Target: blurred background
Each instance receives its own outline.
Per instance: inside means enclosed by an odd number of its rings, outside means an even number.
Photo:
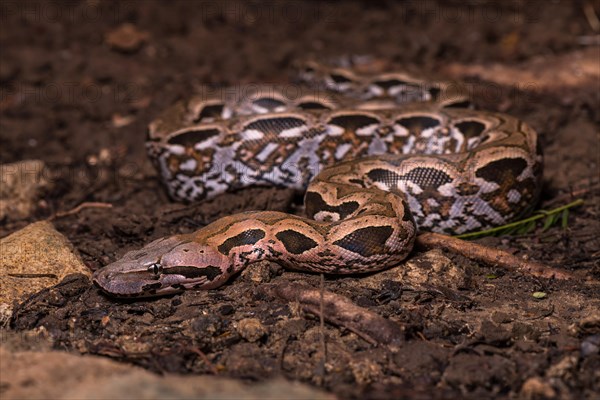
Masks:
[[[89,272],[158,237],[193,230],[224,215],[251,209],[289,210],[294,194],[282,189],[252,189],[192,208],[169,201],[145,153],[146,125],[174,101],[188,97],[203,86],[290,82],[295,61],[310,59],[324,60],[347,55],[367,55],[395,66],[435,77],[465,82],[477,107],[510,113],[537,129],[545,155],[544,191],[540,207],[553,208],[581,197],[586,205],[571,211],[568,230],[555,227],[543,233],[513,238],[486,238],[488,245],[523,254],[556,267],[583,271],[591,281],[600,277],[600,193],[598,183],[600,159],[600,4],[597,0],[297,1],[35,1],[1,0],[0,5],[0,163],[9,176],[20,174],[13,189],[1,188],[0,238],[47,217],[76,246]],[[495,279],[499,274],[493,268],[486,276],[462,280],[453,298],[442,291],[402,291],[398,282],[387,280],[382,290],[372,291],[349,279],[327,282],[359,303],[406,324],[409,343],[393,357],[383,348],[370,348],[347,332],[331,347],[328,365],[320,365],[320,341],[314,320],[290,318],[282,331],[274,329],[262,342],[246,343],[231,327],[251,314],[273,324],[289,312],[284,304],[272,304],[256,293],[261,271],[215,293],[191,294],[141,305],[113,303],[97,294],[86,279],[62,297],[52,291],[23,305],[12,325],[17,332],[37,328],[52,340],[50,347],[82,353],[98,354],[140,365],[155,372],[215,374],[256,381],[278,375],[315,385],[346,398],[379,398],[437,394],[446,398],[507,396],[529,398],[581,398],[598,393],[598,319],[584,322],[598,310],[598,293],[578,285],[549,286],[534,279]],[[0,395],[9,387],[35,390],[34,386],[1,380]],[[532,302],[531,292],[547,291],[552,298],[545,303]],[[29,365],[11,359],[16,371],[28,371]],[[471,339],[483,347],[454,347]],[[153,376],[136,381],[140,388],[156,380]],[[192,328],[175,328],[174,321],[189,321]],[[40,387],[70,386],[51,380]],[[90,383],[95,384],[97,367],[90,368]],[[464,267],[473,266],[468,259],[453,259]],[[46,366],[45,372],[65,363],[59,360]],[[302,277],[318,287],[319,277]],[[90,385],[82,393],[101,395]],[[26,182],[43,185],[23,191]],[[336,337],[340,329],[329,327],[329,336]],[[87,210],[76,208],[85,202],[93,205]],[[60,397],[55,391],[40,397]],[[199,315],[198,304],[209,313]]]

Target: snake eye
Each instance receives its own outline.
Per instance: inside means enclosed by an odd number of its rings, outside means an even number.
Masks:
[[[163,269],[162,265],[159,263],[154,263],[150,265],[147,270],[155,275],[159,275],[162,273]]]

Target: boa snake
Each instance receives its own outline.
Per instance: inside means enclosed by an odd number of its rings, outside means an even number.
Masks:
[[[195,232],[159,239],[94,273],[94,281],[104,292],[117,297],[142,297],[163,295],[192,288],[207,289],[218,287],[249,264],[266,258],[292,269],[337,274],[364,273],[390,268],[406,257],[411,250],[418,229],[452,234],[478,230],[504,224],[525,214],[535,205],[541,187],[542,157],[536,132],[525,123],[508,115],[461,107],[467,98],[451,89],[451,83],[419,80],[402,73],[361,73],[346,67],[328,67],[310,63],[303,69],[302,78],[313,86],[251,85],[200,94],[165,111],[149,125],[148,152],[173,200],[197,201],[251,185],[276,185],[305,190],[306,218],[274,211],[248,212],[224,217]],[[326,90],[313,90],[314,83],[319,81]]]

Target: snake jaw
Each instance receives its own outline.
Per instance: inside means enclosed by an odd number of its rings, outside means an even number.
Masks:
[[[95,272],[93,276],[93,282],[97,286],[104,292],[114,297],[124,298],[129,297],[146,297],[167,294],[163,292],[158,293],[158,291],[163,285],[158,276],[148,271],[146,267],[134,264],[127,260],[119,260]]]

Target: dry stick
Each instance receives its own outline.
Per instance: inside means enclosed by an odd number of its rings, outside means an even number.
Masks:
[[[9,273],[7,274],[9,277],[24,278],[47,278],[58,279],[58,277],[56,274],[48,273],[34,273],[30,274],[16,273]]]
[[[207,355],[198,348],[196,347],[190,347],[189,350],[197,355],[203,360],[205,364],[210,370],[212,374],[217,375],[218,375],[218,371],[211,361],[208,359]]]
[[[567,200],[572,200],[576,198],[581,197],[595,190],[600,189],[600,183],[592,183],[589,187],[583,188],[576,190],[572,190],[571,192],[560,195],[541,204],[544,208]]]
[[[583,11],[588,23],[594,32],[599,32],[600,30],[600,21],[594,9],[593,3],[590,1],[586,1],[583,5]]]
[[[494,266],[499,266],[505,269],[544,278],[565,279],[574,279],[575,277],[571,273],[547,266],[538,262],[528,261],[522,259],[507,252],[452,237],[434,233],[423,233],[418,236],[416,240],[417,245],[427,249],[441,248],[464,256],[470,259]]]
[[[327,357],[327,351],[325,337],[324,314],[324,295],[325,291],[324,284],[324,274],[320,273],[320,289],[319,308],[320,330],[320,339],[322,350],[322,357],[321,361],[320,372],[322,372],[320,385],[322,385],[324,381],[325,368]]]
[[[346,297],[327,291],[323,291],[295,283],[283,283],[264,286],[263,289],[269,294],[291,302],[298,302],[304,311],[322,317],[330,323],[347,328],[371,344],[400,345],[405,337],[403,327],[371,311],[356,305]]]
[[[80,204],[74,208],[70,210],[62,212],[58,212],[48,218],[50,221],[55,219],[60,218],[80,212],[83,208],[112,208],[112,204],[108,203],[96,202],[85,202]]]

